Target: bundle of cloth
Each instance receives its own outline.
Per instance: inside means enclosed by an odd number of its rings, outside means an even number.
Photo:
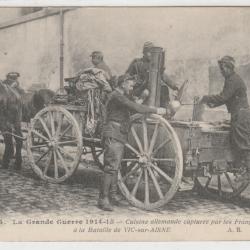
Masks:
[[[81,71],[78,75],[79,79],[76,83],[77,96],[87,101],[87,110],[85,128],[85,133],[92,136],[95,135],[96,131],[101,129],[105,114],[104,108],[108,93],[112,91],[112,89],[106,77],[106,73],[102,69],[92,68],[88,68]]]
[[[110,92],[113,90],[112,89],[108,81],[107,80],[105,71],[101,69],[95,68],[87,68],[78,73],[79,79],[76,84],[76,89],[82,92],[82,91],[86,91],[90,89],[94,89],[99,88],[105,92]]]

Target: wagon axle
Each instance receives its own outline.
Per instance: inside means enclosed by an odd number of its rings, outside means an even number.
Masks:
[[[56,150],[57,148],[58,150],[58,139],[56,138],[51,138],[51,139],[48,144],[48,146]]]
[[[151,162],[151,158],[147,155],[145,154],[143,154],[139,156],[138,162],[141,164],[143,165],[141,166],[146,166]]]

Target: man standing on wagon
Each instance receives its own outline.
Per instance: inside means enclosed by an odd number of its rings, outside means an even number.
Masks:
[[[151,55],[151,50],[154,46],[154,44],[153,43],[148,41],[144,43],[143,50],[143,57],[141,58],[137,58],[132,61],[127,70],[126,73],[132,76],[136,76],[137,77],[135,87],[133,93],[134,96],[139,98],[140,99],[146,99],[149,95],[148,80],[149,82],[149,74]],[[177,85],[171,80],[165,72],[162,72],[161,78],[161,88],[160,103],[162,107],[166,107],[170,100],[169,93],[169,89],[167,88],[170,88],[175,91],[179,90],[178,89]]]
[[[221,73],[225,79],[224,87],[221,93],[216,95],[208,95],[204,96],[201,100],[202,103],[206,103],[210,108],[220,106],[225,104],[228,110],[231,115],[231,140],[232,148],[236,158],[236,163],[244,168],[242,175],[238,180],[239,181],[250,180],[250,110],[248,102],[247,93],[247,89],[246,85],[239,75],[234,71],[235,65],[235,61],[233,57],[229,56],[225,56],[220,60],[218,62]]]
[[[110,69],[108,65],[105,63],[103,53],[100,51],[93,51],[90,56],[91,58],[92,63],[96,69],[97,68],[103,70],[105,73],[106,80],[110,82],[112,79],[112,74]]]
[[[128,131],[130,112],[147,113],[156,113],[160,115],[166,114],[166,109],[162,108],[150,107],[136,103],[130,100],[130,93],[132,92],[135,83],[133,77],[129,75],[123,75],[118,78],[117,88],[110,94],[106,107],[107,117],[106,123],[103,129],[104,151],[104,174],[102,184],[100,188],[100,194],[98,203],[98,207],[106,211],[112,211],[113,209],[112,205],[117,205],[119,200],[116,194],[117,190],[117,178],[118,170],[120,166],[124,151],[124,145],[127,141]]]

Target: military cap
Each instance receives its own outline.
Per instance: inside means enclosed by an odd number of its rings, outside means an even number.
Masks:
[[[103,53],[100,51],[93,51],[90,56],[91,57],[96,57],[103,58]]]
[[[219,61],[218,59],[218,63],[221,64],[223,63],[230,66],[234,67],[235,65],[235,59],[231,56],[223,56]]]
[[[148,41],[144,43],[143,47],[143,51],[145,51],[152,48],[153,46],[154,48],[154,44],[152,42]]]
[[[16,79],[21,76],[20,75],[18,72],[9,72],[6,76],[7,78]]]
[[[120,75],[118,78],[117,83],[118,86],[122,84],[124,82],[128,80],[135,80],[134,76],[132,76],[128,74],[122,74],[124,75]]]

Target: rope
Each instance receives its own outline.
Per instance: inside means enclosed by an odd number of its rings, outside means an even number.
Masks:
[[[86,128],[86,132],[90,134],[91,135],[93,135],[95,132],[96,126],[95,117],[94,100],[95,102],[94,95],[94,89],[90,89],[88,92],[88,110],[87,115]]]

